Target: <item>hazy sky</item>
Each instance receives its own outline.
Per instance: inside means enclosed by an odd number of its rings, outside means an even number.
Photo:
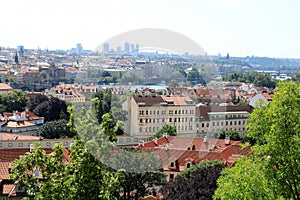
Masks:
[[[178,32],[197,42],[209,55],[220,53],[224,56],[228,53],[233,56],[259,56],[300,58],[300,0],[294,0],[167,0],[110,0],[106,1],[94,0],[2,0],[0,15],[0,46],[16,47],[23,44],[27,48],[32,48],[67,49],[75,47],[77,43],[81,43],[85,49],[94,49],[106,40],[123,32],[141,28],[162,28]]]

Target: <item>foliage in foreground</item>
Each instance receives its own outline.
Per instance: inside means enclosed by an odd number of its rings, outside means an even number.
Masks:
[[[119,188],[122,181],[122,176],[119,172],[113,173],[107,171],[104,165],[98,160],[86,149],[81,141],[76,140],[73,146],[69,149],[70,158],[69,162],[64,161],[63,149],[62,145],[59,144],[55,146],[52,153],[47,155],[41,146],[37,146],[33,151],[22,156],[19,160],[15,160],[11,169],[11,178],[27,188],[28,199],[83,199],[108,199],[106,200],[116,199],[116,192]],[[38,170],[39,178],[37,178],[37,168]]]
[[[218,188],[215,195],[215,199],[231,199],[237,196],[246,199],[300,199],[300,170],[299,166],[300,154],[300,125],[299,121],[300,117],[300,84],[292,82],[279,83],[279,87],[276,90],[276,94],[268,106],[261,106],[255,109],[251,115],[247,126],[248,130],[247,136],[255,139],[258,143],[252,148],[256,158],[247,158],[239,160],[233,168],[225,171],[224,176],[218,182]],[[235,188],[233,191],[228,188]],[[252,166],[250,170],[249,166]]]

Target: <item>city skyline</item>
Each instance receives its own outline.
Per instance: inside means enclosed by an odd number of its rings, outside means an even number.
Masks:
[[[268,1],[260,2],[256,0],[203,0],[197,1],[189,0],[185,1],[179,0],[152,1],[147,3],[134,0],[125,2],[116,0],[112,1],[102,1],[90,0],[86,1],[78,0],[72,2],[62,1],[43,1],[31,0],[25,1],[13,0],[2,3],[3,10],[0,14],[1,18],[0,46],[16,48],[20,44],[26,48],[57,49],[69,49],[78,43],[82,44],[83,48],[93,50],[106,41],[119,34],[141,28],[159,28],[174,31],[186,36],[197,43],[210,55],[215,55],[219,53],[224,56],[228,53],[234,56],[256,56],[296,58],[300,58],[300,26],[297,20],[300,16],[297,11],[300,6],[300,2],[291,0],[284,3],[277,1]]]

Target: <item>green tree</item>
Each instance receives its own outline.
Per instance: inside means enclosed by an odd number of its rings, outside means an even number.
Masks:
[[[96,113],[98,120],[99,123],[103,122],[102,121],[102,117],[105,113],[109,113],[111,109],[112,96],[111,91],[112,93],[111,89],[107,89],[96,93],[94,98],[93,101]]]
[[[240,188],[234,191],[236,196],[242,197],[247,194],[246,199],[259,199],[261,195],[265,194],[266,196],[271,195],[269,199],[283,198],[290,199],[300,199],[300,170],[299,166],[300,154],[300,126],[299,122],[300,112],[300,83],[289,82],[280,83],[271,102],[268,106],[261,105],[253,110],[250,116],[247,126],[248,131],[247,136],[254,139],[257,143],[253,148],[253,152],[257,160],[243,160],[239,165],[239,160],[232,170],[227,171],[225,176],[232,177],[240,177],[236,173],[244,174],[244,178],[236,178],[230,188]],[[217,197],[221,198],[222,194],[227,194],[227,190],[221,191],[226,188],[225,181],[220,181],[219,190]],[[257,181],[258,174],[267,180],[263,185],[259,185]],[[246,168],[251,164],[248,162],[252,162],[253,168],[257,170],[250,175],[245,172],[251,172]],[[257,198],[254,196],[250,198],[251,193],[255,194],[260,192]],[[246,187],[248,191],[245,195],[245,190],[237,186]],[[256,189],[259,186],[260,191]],[[230,199],[225,196],[224,199]]]
[[[264,173],[264,169],[265,167],[262,159],[252,156],[253,157],[248,156],[239,159],[233,168],[227,168],[222,171],[222,174],[217,181],[218,188],[216,190],[214,194],[214,199],[219,200],[226,200],[230,199],[234,200],[247,199],[258,199],[256,200],[270,199],[271,200],[276,199],[272,189],[271,189],[269,180],[267,178]]]
[[[35,147],[32,152],[26,154],[19,159],[14,161],[11,170],[11,177],[21,185],[26,187],[29,199],[81,199],[103,199],[107,200],[116,199],[116,193],[119,189],[122,178],[121,172],[112,173],[106,170],[105,166],[88,151],[80,140],[75,140],[74,145],[69,150],[70,159],[67,163],[63,155],[63,148],[61,144],[56,145],[53,150],[54,153],[48,154],[39,146]]]
[[[46,137],[44,138],[50,139],[66,137],[73,137],[74,135],[70,130],[67,124],[68,124],[68,121],[64,119],[60,119],[60,120],[49,121],[44,124],[43,125],[40,130],[41,136]]]
[[[197,165],[192,165],[192,167],[185,170],[178,175],[175,179],[173,184],[163,186],[162,191],[164,197],[163,200],[193,200],[208,199],[212,199],[213,194],[217,187],[217,179],[220,177],[222,169],[226,166],[220,161],[214,161],[206,162],[202,161]]]
[[[19,111],[23,111],[25,108],[27,104],[28,98],[27,93],[22,91],[23,90],[16,89],[11,93],[0,95],[0,103],[3,105],[2,108],[1,112],[8,112]]]
[[[300,72],[296,72],[298,73],[294,73],[292,76],[292,81],[297,82],[299,83],[300,81]]]
[[[59,99],[55,97],[52,97],[48,99],[48,100],[41,103],[36,106],[33,110],[33,112],[37,115],[41,117],[44,117],[46,123],[48,121],[58,120],[63,118],[67,120],[69,120],[69,114],[67,111],[67,106],[66,102]]]
[[[177,127],[167,124],[163,126],[162,127],[157,133],[156,131],[156,134],[149,138],[151,139],[156,138],[154,137],[159,138],[163,137],[164,134],[167,134],[169,136],[175,136],[177,135],[177,131],[176,128]]]
[[[49,100],[50,99],[46,96],[41,94],[37,95],[36,97],[32,97],[30,98],[28,103],[27,106],[30,111],[32,111],[40,104],[44,102]]]
[[[161,171],[162,167],[162,163],[160,159],[156,158],[152,152],[145,152],[142,150],[138,150],[130,148],[125,148],[117,152],[110,161],[110,165],[112,169],[122,169],[123,174],[124,178],[120,192],[122,194],[119,199],[126,200],[132,200],[131,194],[133,191],[134,195],[133,199],[138,200],[139,197],[144,197],[146,194],[148,189],[153,187],[162,185],[165,183],[166,179],[165,175]]]

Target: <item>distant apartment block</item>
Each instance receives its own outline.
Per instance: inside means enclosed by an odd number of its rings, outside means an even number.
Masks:
[[[232,130],[237,132],[244,133],[246,130],[245,124],[246,126],[248,119],[248,117],[254,108],[250,106],[229,106],[226,104],[219,104],[221,105],[212,106],[198,105],[196,108],[196,129],[197,133],[208,133],[215,132],[219,130],[228,131]]]
[[[176,127],[178,134],[187,134],[195,132],[195,105],[189,97],[185,96],[171,96],[141,95],[129,97],[126,105],[128,113],[128,120],[126,126],[126,131],[131,135],[140,135],[150,136],[154,134],[164,125],[168,124]]]

